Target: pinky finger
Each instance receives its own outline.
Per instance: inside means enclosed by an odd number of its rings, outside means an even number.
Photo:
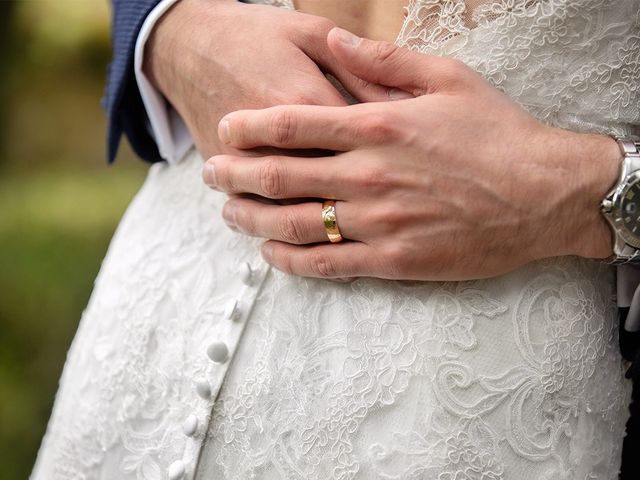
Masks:
[[[377,256],[373,254],[373,248],[361,242],[342,242],[337,244],[295,245],[271,240],[264,243],[262,247],[262,254],[266,262],[287,274],[305,277],[336,279],[365,276],[370,277],[385,277],[382,269],[378,263]]]

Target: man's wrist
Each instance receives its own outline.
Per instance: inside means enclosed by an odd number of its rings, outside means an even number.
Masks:
[[[166,66],[171,63],[171,56],[174,52],[174,48],[170,48],[172,44],[171,37],[176,34],[179,29],[179,24],[176,25],[177,18],[186,6],[187,9],[191,0],[179,0],[170,6],[156,22],[145,44],[144,49],[142,71],[156,89],[166,96],[166,71],[170,71]]]
[[[574,146],[570,149],[576,169],[577,192],[583,192],[583,201],[578,203],[577,207],[573,214],[575,219],[572,235],[573,239],[573,248],[576,255],[588,258],[599,259],[608,259],[613,253],[613,234],[609,224],[601,213],[601,202],[613,187],[619,178],[622,160],[622,156],[615,139],[607,135],[591,134],[574,134],[572,140]]]
[[[180,0],[161,0],[147,16],[140,30],[135,44],[134,69],[136,80],[149,122],[147,126],[155,141],[160,155],[163,159],[173,163],[178,161],[190,147],[193,143],[190,135],[183,120],[175,110],[167,105],[166,99],[161,93],[150,81],[143,71],[144,53],[148,38],[158,22],[173,5]]]

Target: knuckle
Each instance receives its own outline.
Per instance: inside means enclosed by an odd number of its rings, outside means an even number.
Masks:
[[[267,198],[279,198],[283,196],[285,192],[285,178],[284,167],[282,162],[273,158],[270,158],[265,160],[261,167],[258,169],[259,179],[259,183],[261,191]]]
[[[355,93],[359,91],[364,92],[370,91],[375,92],[375,89],[378,85],[374,83],[356,76],[355,78],[351,80],[353,86],[352,88]]]
[[[399,138],[400,129],[398,127],[399,117],[391,111],[378,111],[380,112],[370,113],[365,117],[359,120],[359,125],[356,127],[359,135],[374,142],[384,143],[393,141]]]
[[[441,57],[443,61],[442,66],[447,70],[451,72],[457,72],[466,71],[467,67],[461,60],[453,58],[447,57]]]
[[[240,145],[245,145],[249,139],[248,139],[246,134],[249,130],[248,128],[247,119],[242,115],[233,115],[228,118],[229,126],[229,132],[230,140]]]
[[[322,36],[323,42],[326,37],[326,33],[336,26],[335,22],[327,18],[323,17],[318,17],[320,18],[315,19],[315,25],[316,31],[320,32]]]
[[[307,79],[305,84],[308,88],[301,90],[290,89],[285,92],[275,90],[271,96],[274,100],[275,105],[326,105],[317,94],[326,90],[326,83],[323,83],[320,79],[310,78],[312,79]],[[315,91],[316,95],[310,93]],[[277,120],[273,119],[271,120],[275,122]],[[271,125],[275,128],[276,125]]]
[[[281,103],[296,105],[312,105],[317,103],[317,100],[305,92],[300,92],[296,93],[293,93],[288,96],[286,100]],[[316,90],[320,91],[320,87]]]
[[[293,37],[299,40],[305,48],[316,52],[326,50],[326,36],[329,31],[336,26],[335,22],[327,18],[298,12],[298,21],[294,29]]]
[[[290,144],[295,137],[296,129],[296,122],[293,114],[289,111],[285,109],[278,109],[272,116],[269,122],[269,139],[273,142],[273,146],[286,146]]]
[[[454,78],[458,79],[465,73],[467,68],[465,64],[459,60],[455,59],[447,58],[443,64],[442,68],[449,78]]]
[[[250,235],[257,235],[256,223],[254,218],[252,214],[246,209],[236,209],[234,216],[234,220],[238,228],[244,232]]]
[[[377,230],[381,233],[386,234],[390,234],[397,233],[400,229],[406,225],[406,216],[403,211],[397,208],[382,207],[380,208],[374,209],[367,215],[367,223],[371,225],[375,225]]]
[[[290,255],[283,254],[274,256],[274,263],[278,269],[288,275],[294,275],[295,273],[293,266],[292,259]]]
[[[326,36],[329,31],[336,26],[335,22],[327,18],[314,15],[305,15],[303,21],[305,28],[297,30],[300,36],[304,41],[307,47],[312,49],[323,48],[326,43]]]
[[[309,262],[309,267],[311,271],[315,276],[323,278],[329,278],[338,276],[336,267],[334,261],[327,256],[315,253],[310,257]]]
[[[283,241],[292,244],[300,244],[304,243],[304,229],[300,217],[293,212],[290,211],[282,215],[278,223],[278,231]]]
[[[374,47],[374,57],[377,62],[382,63],[388,61],[397,55],[402,51],[395,46],[389,43],[385,42],[377,42]]]
[[[443,57],[440,60],[438,77],[443,85],[440,86],[447,86],[452,87],[464,83],[464,81],[467,77],[469,71],[469,67],[461,61],[457,59]]]
[[[407,253],[410,249],[408,250],[398,242],[393,242],[385,248],[385,252],[384,255],[386,270],[391,277],[396,278],[400,278],[410,272],[413,262],[411,258]]]
[[[326,41],[326,33],[336,26],[335,22],[328,18],[309,14],[301,14],[301,18],[302,18],[306,28],[300,30],[308,40],[314,40],[322,42]]]
[[[357,182],[361,189],[366,190],[366,191],[377,195],[389,189],[391,184],[389,176],[383,167],[369,166],[360,173]]]
[[[229,193],[232,193],[236,191],[236,187],[233,181],[232,169],[231,168],[232,163],[227,155],[218,155],[215,164],[215,171],[216,183],[219,189]]]

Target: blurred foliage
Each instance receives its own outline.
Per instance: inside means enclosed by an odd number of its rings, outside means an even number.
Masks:
[[[9,76],[10,67],[13,63],[15,56],[13,45],[15,39],[14,26],[15,2],[0,2],[0,165],[1,165],[8,135],[7,124],[7,115],[9,94],[11,77]]]
[[[28,479],[48,419],[67,350],[91,291],[94,279],[118,220],[144,177],[147,166],[135,159],[125,144],[114,167],[107,167],[105,160],[105,138],[106,120],[99,103],[104,86],[105,67],[109,59],[109,6],[107,0],[0,0],[0,462],[3,466],[2,480]]]

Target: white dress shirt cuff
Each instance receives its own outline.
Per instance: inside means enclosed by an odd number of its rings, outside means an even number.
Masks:
[[[144,50],[145,45],[156,23],[165,12],[179,0],[162,0],[150,13],[143,24],[135,45],[134,67],[137,84],[149,119],[148,127],[155,140],[162,158],[171,163],[177,163],[192,146],[193,141],[185,123],[178,113],[168,102],[160,92],[155,89],[142,70]]]

